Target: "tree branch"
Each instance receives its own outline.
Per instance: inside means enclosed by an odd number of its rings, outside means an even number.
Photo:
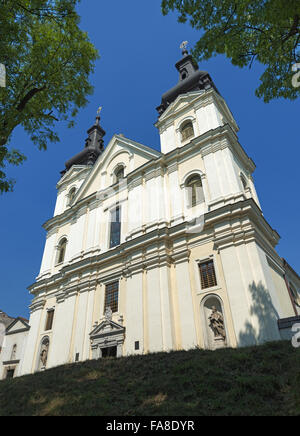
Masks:
[[[21,101],[17,107],[16,109],[20,112],[24,110],[24,109],[28,103],[37,93],[41,92],[46,89],[46,85],[42,86],[44,87],[31,89]]]

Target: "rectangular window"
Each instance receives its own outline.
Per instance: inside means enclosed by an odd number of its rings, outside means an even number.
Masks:
[[[119,284],[117,281],[106,286],[105,294],[105,298],[104,313],[108,307],[110,307],[113,313],[118,311],[118,300],[119,288]]]
[[[120,244],[121,238],[121,209],[119,206],[111,212],[110,217],[110,248],[112,248]]]
[[[201,279],[201,288],[204,289],[213,287],[217,285],[217,283],[214,265],[213,259],[199,264],[200,275]]]
[[[47,317],[46,322],[45,331],[48,331],[52,329],[53,323],[54,314],[54,310],[49,310],[47,313]]]
[[[136,341],[135,344],[135,350],[139,350],[139,341]]]

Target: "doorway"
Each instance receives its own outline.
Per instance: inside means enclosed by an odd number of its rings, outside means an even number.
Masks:
[[[102,358],[112,357],[116,357],[117,355],[117,346],[112,346],[114,347],[101,348],[102,356]]]

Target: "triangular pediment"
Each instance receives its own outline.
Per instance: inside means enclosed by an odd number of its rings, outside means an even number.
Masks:
[[[171,103],[161,116],[157,124],[159,125],[162,122],[174,114],[176,114],[180,111],[186,108],[199,98],[199,96],[203,95],[205,91],[201,90],[202,91],[195,91],[184,94],[178,96],[175,101]]]
[[[116,167],[119,164],[124,164],[126,168],[126,175],[148,162],[161,156],[161,153],[151,148],[124,137],[121,135],[114,135],[102,154],[99,157],[93,168],[76,195],[75,201],[78,201],[102,189],[105,189],[112,185],[110,177],[112,169]]]
[[[30,328],[29,324],[24,320],[21,318],[17,318],[7,327],[6,332],[6,334],[14,334],[19,332],[23,332],[29,330]]]
[[[125,330],[125,327],[111,320],[103,320],[99,325],[94,328],[90,334],[90,338],[92,339],[104,337],[113,335],[124,334]]]
[[[79,178],[86,176],[90,171],[91,173],[91,168],[84,165],[73,165],[70,170],[67,171],[59,181],[57,184],[57,188],[59,189],[63,186],[68,185]]]

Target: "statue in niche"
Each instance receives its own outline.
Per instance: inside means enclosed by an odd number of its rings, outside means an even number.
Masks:
[[[226,335],[224,323],[224,319],[222,313],[219,312],[215,306],[212,306],[212,312],[210,316],[209,317],[210,324],[209,325],[212,330],[213,330],[215,337],[216,338],[221,337],[225,342],[226,338]]]
[[[43,367],[46,367],[48,356],[49,346],[49,342],[48,340],[43,342],[41,351],[40,358]]]

